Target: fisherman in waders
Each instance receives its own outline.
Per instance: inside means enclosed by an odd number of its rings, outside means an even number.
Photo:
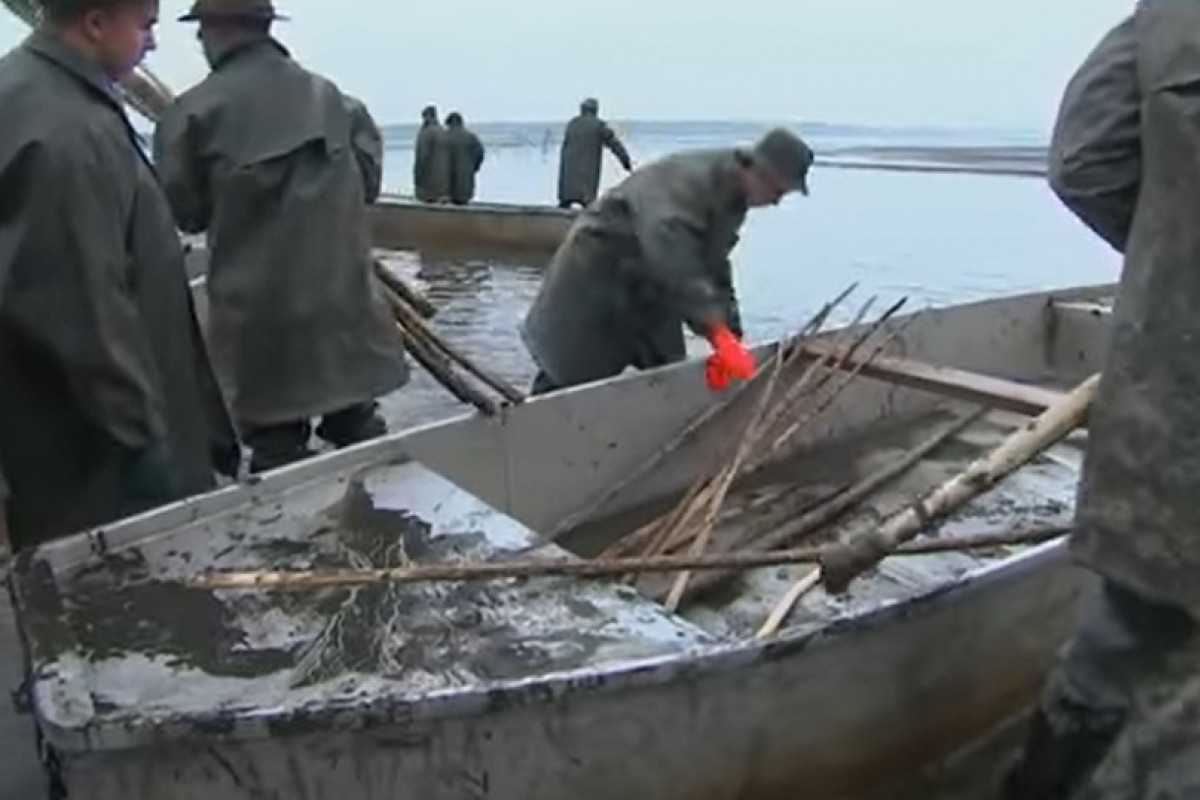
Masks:
[[[627,172],[632,171],[632,162],[624,145],[607,123],[599,117],[599,102],[589,97],[581,104],[580,113],[567,124],[561,148],[558,193],[559,208],[568,209],[574,205],[587,206],[596,198],[600,181],[602,149],[608,148]]]
[[[1200,3],[1171,0],[1143,0],[1129,18],[1105,36],[1067,86],[1052,139],[1049,163],[1052,188],[1070,210],[1125,257],[1112,323],[1111,348],[1089,416],[1088,445],[1078,499],[1072,551],[1100,579],[1034,715],[1025,753],[1010,776],[1004,795],[1012,800],[1161,800],[1200,797],[1200,445],[1200,85]]]
[[[215,487],[215,471],[235,475],[240,454],[195,318],[185,272],[183,249],[166,201],[123,110],[115,85],[154,47],[157,0],[42,0],[43,21],[36,31],[0,61],[0,199],[0,476],[0,550],[27,548]]]
[[[445,146],[445,128],[439,123],[436,106],[430,105],[423,109],[421,126],[418,132],[414,148],[413,178],[415,195],[418,200],[432,203],[449,201],[449,177],[450,173],[448,152]]]
[[[386,433],[375,399],[405,384],[409,376],[400,337],[374,281],[362,167],[371,161],[356,150],[355,121],[336,85],[301,68],[269,33],[276,14],[269,0],[198,0],[183,20],[199,21],[199,39],[213,72],[164,111],[154,138],[155,161],[180,228],[188,232],[207,231],[211,256],[207,287],[210,301],[210,337],[216,366],[242,436],[253,452],[252,471],[268,470],[310,456],[311,418],[322,417],[315,434],[337,447],[348,446]]]
[[[462,116],[457,111],[447,115],[443,141],[449,165],[449,188],[448,193],[450,202],[456,205],[466,205],[474,198],[477,175],[484,161],[485,155],[484,147],[476,134],[466,128]]]
[[[708,383],[715,391],[754,374],[754,360],[740,342],[742,333],[729,256],[749,209],[774,205],[793,189],[807,195],[807,174],[814,157],[807,144],[781,127],[769,132],[750,150],[732,148],[681,152],[640,168],[581,213],[557,251],[522,327],[522,336],[539,369],[532,391],[536,394],[619,375],[629,365],[643,370],[682,360],[686,355],[683,325],[707,339],[715,351],[708,361]]]

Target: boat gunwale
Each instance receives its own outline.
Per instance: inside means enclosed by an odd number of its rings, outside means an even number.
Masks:
[[[525,216],[555,218],[568,222],[574,219],[578,214],[577,210],[561,209],[556,206],[497,202],[474,202],[464,205],[425,202],[410,196],[394,194],[381,194],[372,206],[385,212],[390,207],[442,214],[459,215],[468,215],[477,214],[501,216]]]

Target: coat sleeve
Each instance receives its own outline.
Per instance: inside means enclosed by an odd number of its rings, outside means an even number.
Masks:
[[[1064,94],[1052,136],[1048,162],[1049,180],[1052,190],[1077,217],[1118,251],[1123,252],[1129,235],[1139,192],[1141,167],[1140,122],[1140,95],[1137,70],[1137,47],[1134,17],[1130,17],[1105,36],[1070,80]]]
[[[726,324],[737,337],[741,338],[744,334],[740,312],[740,306],[733,280],[732,262],[727,258],[719,266],[718,277],[715,283],[723,301],[725,312]]]
[[[602,131],[602,142],[618,160],[626,171],[632,170],[632,163],[629,155],[623,143],[610,126],[604,124]]]
[[[478,136],[472,133],[472,143],[474,171],[478,172],[485,160],[485,149],[481,141]]]
[[[153,156],[159,179],[180,229],[188,233],[199,233],[207,230],[211,221],[213,203],[206,170],[202,168],[194,142],[193,126],[195,122],[192,116],[176,102],[163,113],[155,130],[153,141]]]
[[[28,352],[37,352],[62,375],[71,402],[122,445],[138,450],[165,433],[156,369],[129,280],[126,238],[131,210],[114,201],[113,187],[128,181],[119,157],[109,152],[106,144],[88,130],[63,130],[50,139],[28,145],[0,166],[0,196],[22,198],[20,204],[0,204],[0,309],[7,333],[24,344]]]
[[[382,134],[366,106],[355,98],[346,95],[345,100],[351,123],[351,142],[357,163],[363,179],[364,192],[368,203],[373,203],[378,199],[382,186],[384,147]]]
[[[634,227],[643,258],[649,267],[650,279],[658,284],[658,289],[689,327],[698,335],[707,336],[715,324],[729,322],[725,294],[714,278],[708,245],[713,188],[694,175],[676,174],[642,186],[633,204]]]

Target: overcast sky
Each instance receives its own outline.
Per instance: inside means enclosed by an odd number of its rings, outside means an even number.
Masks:
[[[552,120],[573,114],[582,95],[598,95],[606,115],[618,119],[711,119],[993,126],[1048,130],[1064,82],[1097,39],[1132,8],[1134,0],[762,0],[608,0],[596,4],[556,0],[468,0],[464,2],[408,2],[404,0],[278,0],[278,8],[293,19],[278,26],[276,33],[301,61],[368,101],[377,119],[387,122],[413,121],[426,102],[460,110],[470,120]],[[158,50],[148,64],[177,90],[202,78],[206,70],[191,26],[174,21],[188,3],[163,0]],[[6,17],[0,25],[0,43],[11,47],[23,34],[20,24]]]

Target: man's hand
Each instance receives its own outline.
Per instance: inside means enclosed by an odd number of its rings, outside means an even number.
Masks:
[[[708,339],[715,352],[709,358],[706,364],[706,379],[711,390],[718,391],[726,389],[734,379],[750,380],[756,372],[756,364],[753,356],[726,325],[720,324],[713,327]]]

